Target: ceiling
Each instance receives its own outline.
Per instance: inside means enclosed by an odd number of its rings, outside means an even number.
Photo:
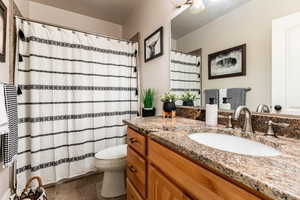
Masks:
[[[124,24],[126,20],[130,13],[141,0],[30,0],[32,1],[40,3],[70,11],[96,18],[115,23],[122,25]]]
[[[222,16],[245,3],[251,1],[249,0],[204,0],[204,1],[206,5],[206,9],[200,13],[198,14],[191,14],[188,8],[184,11],[182,13],[172,20],[172,38],[176,40],[191,32],[196,30],[205,25],[218,18]]]

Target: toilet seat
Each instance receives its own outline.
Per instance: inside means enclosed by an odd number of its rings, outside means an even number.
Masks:
[[[124,145],[120,145],[107,148],[95,154],[95,158],[100,160],[104,160],[119,159],[127,157],[127,144],[122,144]]]

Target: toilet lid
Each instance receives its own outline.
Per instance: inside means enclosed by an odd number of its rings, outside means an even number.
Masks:
[[[111,159],[116,159],[123,158],[127,156],[127,144],[122,144],[124,145],[120,145],[107,148],[97,153],[96,153],[95,157],[98,159],[106,160]]]

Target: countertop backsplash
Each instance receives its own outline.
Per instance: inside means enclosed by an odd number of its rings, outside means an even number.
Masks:
[[[289,124],[289,128],[282,128],[274,126],[273,128],[277,135],[291,138],[300,139],[300,119],[294,116],[280,115],[274,114],[252,113],[252,123],[254,130],[261,132],[266,133],[268,128],[267,122],[270,120],[277,123],[285,123]],[[191,119],[205,121],[205,108],[195,107],[191,107],[177,106],[176,112],[178,117],[179,116]],[[232,111],[219,110],[219,116],[218,123],[224,125],[228,123],[227,115],[232,115]],[[239,121],[232,120],[232,124],[236,127],[241,127],[241,123],[244,121],[242,116]]]

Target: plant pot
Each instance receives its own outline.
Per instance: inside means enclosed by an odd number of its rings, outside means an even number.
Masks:
[[[194,105],[194,101],[193,100],[189,100],[187,101],[183,101],[183,106],[189,106],[193,107]]]
[[[143,108],[142,111],[142,116],[144,117],[148,117],[155,116],[156,110],[155,108]]]
[[[163,110],[166,112],[171,112],[176,110],[176,106],[174,102],[164,102],[163,106]]]

